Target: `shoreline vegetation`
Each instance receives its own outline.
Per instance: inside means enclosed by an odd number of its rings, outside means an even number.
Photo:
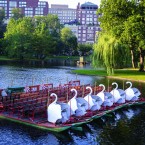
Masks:
[[[127,68],[125,69],[115,69],[114,74],[115,75],[107,75],[107,73],[105,69],[99,69],[101,70],[93,69],[86,69],[72,70],[72,73],[75,73],[81,75],[99,76],[100,76],[117,79],[131,80],[136,81],[145,82],[145,72],[141,72],[136,69]],[[79,60],[79,56],[52,56],[48,57],[43,60],[35,59],[28,59],[20,60],[16,58],[9,58],[5,56],[0,56],[0,61],[6,61],[10,62],[11,60],[11,62],[16,61],[46,61],[50,59],[70,60],[74,60],[75,61]],[[90,57],[86,58],[89,59],[89,58]]]
[[[29,59],[31,58],[26,58],[22,60],[21,58],[21,60],[17,58],[10,58],[6,56],[0,56],[0,61],[46,61],[51,59],[66,60],[70,60],[79,61],[80,57],[81,56],[49,56],[44,59],[39,59],[33,58]],[[91,61],[90,57],[92,56],[85,56],[84,59],[85,57],[85,61],[90,62]]]
[[[107,75],[107,74],[106,70],[100,70],[90,69],[84,70],[86,69],[81,69],[79,70],[72,70],[72,73],[75,73],[81,75],[86,75],[95,76],[99,76],[106,77],[114,79],[117,78],[115,79],[129,80],[136,81],[145,82],[145,72],[141,72],[137,70],[139,69],[115,69],[114,73],[115,71],[114,75]]]
[[[9,58],[6,56],[0,56],[0,61],[15,61],[16,60],[21,61],[25,60],[23,61],[27,60],[25,61],[30,60],[43,61],[51,59],[68,59],[75,60],[79,60],[79,56],[51,56],[44,59],[34,59],[30,58],[32,59],[26,58],[22,60],[21,60],[17,58]]]

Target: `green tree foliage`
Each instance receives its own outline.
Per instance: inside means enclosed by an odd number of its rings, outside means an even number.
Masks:
[[[91,54],[92,48],[93,47],[92,44],[78,44],[78,50],[80,55],[83,56]]]
[[[139,59],[140,63],[140,67],[139,70],[142,71],[144,71],[144,64],[145,46],[145,2],[143,1],[138,2],[140,3],[135,3],[135,8],[132,14],[124,23],[124,30],[122,34],[121,39],[122,39],[124,43],[128,44],[129,49],[130,48],[132,55],[132,64],[138,61]],[[139,52],[139,56],[138,54]]]
[[[32,49],[34,53],[33,54],[36,58],[43,59],[46,57],[53,48],[51,46],[51,42],[53,45],[52,38],[50,35],[49,30],[46,26],[46,23],[42,22],[43,23],[39,23],[35,29],[33,36],[34,36],[33,39],[33,46],[32,48],[34,49]]]
[[[38,58],[43,59],[47,56],[51,54],[53,54],[59,49],[58,44],[59,42],[60,44],[60,32],[61,26],[58,17],[55,15],[48,15],[43,17],[37,16],[35,18],[35,30],[34,34],[33,47],[35,51],[35,56]]]
[[[21,59],[26,58],[34,58],[43,59],[47,56],[51,54],[54,54],[58,48],[59,47],[58,42],[60,43],[60,33],[61,25],[60,25],[58,17],[49,15],[48,16],[36,17],[35,18],[25,17],[17,19],[11,18],[7,26],[7,30],[5,34],[6,50],[9,57],[17,57]]]
[[[50,33],[53,37],[57,37],[60,36],[60,31],[62,27],[62,25],[61,25],[57,15],[52,15],[50,14],[46,16],[41,17],[43,16],[35,16],[35,22],[37,27],[40,23],[44,22],[46,24],[46,28],[48,28]]]
[[[23,17],[25,18],[19,18],[17,21],[13,19],[10,19],[10,21],[7,26],[7,30],[5,34],[5,40],[7,43],[6,49],[9,57],[16,57],[22,59],[28,55],[30,51],[31,47],[32,34],[34,30],[33,23],[32,24],[32,19],[28,17]]]
[[[13,14],[12,18],[16,20],[18,20],[18,19],[23,17],[22,10],[23,9],[17,8],[13,8],[12,11],[12,16]]]
[[[102,66],[102,65],[106,67],[107,71],[107,74],[112,75],[110,74],[114,74],[114,68],[120,66],[118,67],[123,67],[119,65],[121,65],[122,63],[122,66],[124,62],[125,64],[126,56],[125,57],[126,52],[125,46],[123,46],[113,35],[109,34],[102,33],[99,38],[97,44],[94,45],[94,47],[93,62],[94,66]]]
[[[101,21],[101,26],[102,30],[106,32],[111,31],[112,34],[113,32],[113,35],[120,37],[121,34],[124,28],[124,26],[123,28],[124,22],[132,13],[133,4],[132,1],[124,0],[102,0],[100,6],[99,11],[98,9],[97,13],[102,15],[101,16],[99,19],[100,23]]]
[[[4,9],[0,9],[0,55],[4,53],[3,45],[3,41],[4,33],[6,29],[6,25],[4,23],[5,14]]]
[[[111,48],[110,44],[109,46],[109,41],[111,41],[113,37],[119,45],[116,45],[114,42],[110,43],[113,47],[112,47],[115,52],[119,50],[118,55],[122,49],[126,50],[121,51],[126,53],[130,51],[130,54],[128,54],[128,58],[130,58],[130,63],[132,57],[132,66],[134,67],[138,60],[138,49],[140,52],[140,69],[143,69],[144,53],[144,38],[145,34],[144,32],[145,28],[145,23],[144,19],[145,13],[145,1],[143,0],[139,1],[139,2],[135,0],[115,0],[117,1],[111,0],[102,0],[101,3],[100,7],[97,13],[101,14],[101,18],[100,16],[99,20],[101,23],[102,33],[99,37],[98,40],[94,46],[94,54],[98,53],[99,53],[99,50],[100,46],[98,46],[102,43],[100,41],[100,37],[105,37],[106,34],[109,34],[111,38],[107,43],[102,44],[102,48],[105,52],[101,53],[104,54],[104,55],[101,56],[105,56],[105,53],[107,54],[107,50],[111,55],[113,55],[110,48],[110,52],[109,52],[109,47]],[[111,62],[108,59],[109,65],[106,60],[105,62],[106,59],[102,59],[103,63],[107,66],[108,65],[111,69],[111,65],[114,69],[115,65],[114,64],[116,62],[114,61]],[[121,49],[114,49],[118,47],[118,46],[122,46]],[[107,44],[108,45],[108,49],[105,49]],[[114,56],[109,56],[107,57],[114,58]],[[121,57],[121,58],[124,63],[124,58]],[[128,50],[127,50],[124,48],[128,48]],[[114,62],[113,65],[112,64],[112,62]],[[118,58],[120,58],[119,55]],[[117,65],[119,65],[118,62]]]
[[[75,52],[77,48],[78,43],[77,45],[77,39],[75,35],[73,33],[70,28],[66,27],[64,28],[62,28],[61,31],[61,39],[64,45],[64,51],[66,54],[73,55]]]

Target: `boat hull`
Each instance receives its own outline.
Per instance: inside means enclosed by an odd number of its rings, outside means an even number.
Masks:
[[[123,108],[128,107],[139,105],[145,104],[145,99],[144,101],[128,102],[124,104],[118,105],[114,107],[109,108],[105,110],[96,112],[96,114],[90,117],[87,117],[83,119],[82,118],[77,122],[70,124],[63,124],[57,125],[50,123],[46,122],[48,121],[37,123],[36,122],[29,120],[27,120],[20,118],[15,117],[10,115],[6,115],[2,113],[0,114],[0,118],[3,119],[9,120],[14,122],[23,124],[28,126],[35,127],[40,129],[47,130],[53,132],[60,132],[70,129],[77,129],[77,127],[79,127],[84,124],[86,124],[90,122],[95,119],[97,119],[110,113]]]

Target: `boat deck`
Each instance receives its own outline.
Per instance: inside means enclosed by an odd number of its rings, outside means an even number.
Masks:
[[[127,101],[123,104],[115,104],[111,107],[103,107],[98,111],[87,111],[87,113],[83,116],[77,117],[71,116],[69,120],[65,123],[57,124],[49,123],[47,120],[47,105],[55,100],[54,99],[53,97],[48,96],[48,90],[43,92],[42,91],[38,91],[25,93],[13,93],[12,95],[4,97],[0,96],[0,118],[4,118],[10,120],[28,125],[45,129],[52,131],[58,132],[77,126],[87,123],[93,120],[101,117],[106,114],[114,111],[124,107],[128,107],[133,105],[137,105],[144,104],[145,102],[145,98],[140,98],[137,102],[133,102]],[[62,87],[64,88],[55,88],[52,90],[50,90],[50,93],[54,93],[59,94],[58,101],[62,102],[66,102],[73,97],[72,93],[68,94],[70,88]],[[83,96],[89,93],[88,92],[83,90],[85,89],[81,86],[77,86],[79,96]],[[99,92],[103,89],[100,87],[96,87],[92,89],[95,93]]]
[[[16,114],[11,114],[8,112],[2,111],[0,114],[0,118],[4,118],[10,120],[21,123],[45,129],[52,131],[62,131],[72,127],[73,126],[78,126],[82,124],[87,123],[95,119],[102,117],[102,116],[112,112],[119,109],[126,107],[133,106],[131,105],[136,105],[145,104],[145,99],[143,98],[136,102],[129,102],[129,101],[126,103],[118,105],[119,104],[115,104],[111,107],[102,107],[100,111],[90,112],[89,110],[88,113],[86,115],[79,117],[71,117],[69,121],[69,122],[62,124],[57,124],[49,123],[46,116],[40,117],[38,114],[36,115],[34,120],[26,116],[20,117]]]

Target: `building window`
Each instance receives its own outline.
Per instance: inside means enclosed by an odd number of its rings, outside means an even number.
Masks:
[[[33,11],[25,11],[25,16],[33,17]]]
[[[85,21],[82,21],[82,24],[85,24]]]
[[[41,7],[35,9],[35,15],[43,15],[43,8],[39,8]]]
[[[10,7],[17,7],[17,2],[15,1],[10,1],[9,4]]]
[[[1,1],[0,2],[6,4],[7,4],[7,0],[3,1],[5,0]]]
[[[2,7],[6,7],[7,5],[7,1],[5,4],[5,1],[1,1],[3,2],[0,2],[0,6]]]
[[[94,18],[94,21],[97,21],[97,18]]]
[[[46,7],[46,2],[38,2],[38,7]]]
[[[26,7],[26,2],[19,2],[19,7]]]
[[[87,37],[87,39],[93,39],[93,34],[88,34]]]
[[[86,30],[83,30],[83,33],[86,33]]]
[[[83,38],[86,38],[86,34],[83,34]]]
[[[9,12],[9,17],[12,17],[14,15],[10,13]]]

